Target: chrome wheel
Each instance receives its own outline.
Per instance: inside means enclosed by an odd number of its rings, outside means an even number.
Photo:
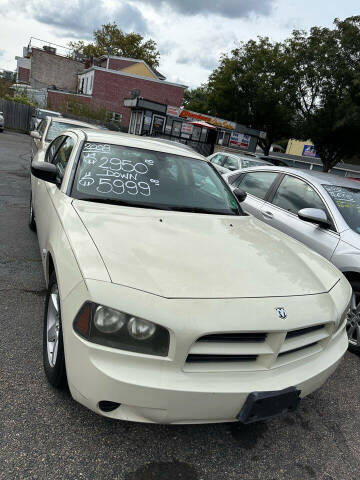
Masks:
[[[351,300],[350,310],[347,317],[347,332],[350,345],[354,347],[360,347],[360,304],[358,296],[355,292],[353,292]]]
[[[59,300],[58,287],[55,282],[52,286],[48,304],[47,315],[46,329],[47,337],[47,348],[48,360],[51,367],[54,367],[56,363],[58,353],[59,341],[60,322],[59,309]]]

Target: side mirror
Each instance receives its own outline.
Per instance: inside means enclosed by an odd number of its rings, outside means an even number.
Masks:
[[[36,139],[40,139],[41,137],[40,138],[40,133],[36,130],[34,130],[30,132],[30,136]]]
[[[46,162],[33,161],[31,165],[31,173],[37,178],[46,181],[50,183],[57,184],[58,182],[57,178],[58,174],[56,166],[53,164]]]
[[[311,223],[317,224],[322,227],[327,229],[330,225],[330,223],[324,211],[320,209],[310,208],[305,208],[298,211],[298,217],[302,220],[307,221]]]
[[[233,192],[237,199],[240,203],[244,201],[246,199],[247,195],[247,194],[244,190],[237,188],[236,187],[233,191]]]

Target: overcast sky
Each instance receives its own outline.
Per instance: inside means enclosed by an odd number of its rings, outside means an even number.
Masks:
[[[216,66],[221,53],[230,51],[238,41],[246,41],[259,35],[268,36],[273,40],[280,40],[286,38],[294,28],[309,29],[312,25],[331,26],[335,17],[343,19],[347,17],[360,14],[360,4],[358,0],[159,0],[0,0],[0,69],[14,70],[16,66],[15,55],[22,56],[22,47],[27,45],[31,36],[66,46],[69,41],[77,39],[91,40],[93,30],[105,23],[114,21],[126,32],[135,31],[152,38],[157,42],[161,55],[159,70],[170,80],[195,87],[206,81],[209,74]]]

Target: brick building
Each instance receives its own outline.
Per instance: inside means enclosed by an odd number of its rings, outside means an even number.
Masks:
[[[17,61],[17,83],[25,83],[36,89],[47,88],[50,86],[54,86],[59,89],[76,90],[77,86],[77,74],[84,69],[84,63],[73,59],[69,56],[61,55],[56,54],[56,49],[45,46],[42,49],[33,47],[27,48],[25,46],[23,57],[15,57]]]
[[[104,56],[99,59],[96,65],[89,66],[78,74],[76,92],[55,90],[50,88],[48,92],[48,103],[50,108],[64,110],[70,101],[80,104],[86,104],[96,109],[105,108],[108,114],[108,119],[118,122],[126,130],[129,126],[132,112],[130,108],[125,105],[125,99],[136,97],[140,97],[152,102],[181,107],[186,86],[166,81],[164,76],[154,70],[142,60],[111,56]]]
[[[48,108],[66,113],[88,117],[98,110],[106,113],[106,120],[124,131],[140,135],[153,135],[188,144],[208,156],[216,147],[240,149],[254,152],[261,132],[236,123],[182,109],[185,85],[166,81],[165,77],[142,60],[117,56],[106,55],[96,59],[87,59],[82,62],[67,55],[58,55],[54,47],[46,46],[42,48],[25,48],[23,57],[16,57],[18,62],[17,74],[18,82],[28,83],[34,88],[46,90]]]

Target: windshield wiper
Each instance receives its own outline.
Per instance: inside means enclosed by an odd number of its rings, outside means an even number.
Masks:
[[[228,211],[227,212],[221,211],[214,209],[210,209],[202,207],[198,207],[178,206],[174,206],[169,208],[169,210],[178,211],[188,212],[193,213],[204,213],[208,214],[227,215],[236,215],[240,212],[236,213]]]
[[[97,197],[83,197],[79,198],[75,198],[75,200],[80,200],[97,203],[133,207],[151,209],[157,210],[174,211],[196,213],[200,213],[222,215],[240,215],[239,210],[237,213],[229,211],[225,212],[214,209],[210,209],[201,207],[177,206],[171,206],[157,205],[146,203],[145,205],[144,203],[128,202],[123,200],[103,198]]]
[[[143,208],[161,210],[170,210],[170,208],[156,205],[140,203],[132,202],[128,202],[123,200],[111,199],[107,199],[96,197],[82,197],[80,198],[75,198],[76,200],[80,200],[92,202],[97,203],[107,204],[123,206],[141,208]]]

